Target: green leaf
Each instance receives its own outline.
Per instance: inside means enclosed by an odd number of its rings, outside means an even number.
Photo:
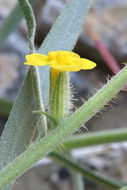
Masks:
[[[22,87],[14,105],[9,118],[7,122],[1,137],[0,146],[0,168],[3,168],[7,163],[11,161],[18,155],[25,151],[25,150],[28,146],[33,135],[34,130],[35,130],[37,116],[33,116],[32,110],[35,110],[34,97],[31,80],[31,71],[29,71],[25,81]]]
[[[17,98],[14,106],[12,110],[8,121],[6,125],[3,133],[1,138],[0,151],[0,167],[3,168],[7,163],[12,161],[15,157],[22,153],[28,146],[35,128],[37,118],[34,114],[34,117],[31,111],[36,110],[34,102],[34,98],[31,80],[30,71],[29,71],[23,85]],[[48,35],[40,49],[39,52],[44,54],[52,50],[72,50],[78,38],[88,10],[89,0],[82,0],[74,1],[76,0],[71,0],[67,2],[67,3],[62,13]],[[43,100],[46,106],[48,101],[49,87],[49,67],[39,68],[40,77],[41,81],[41,88]]]
[[[9,118],[6,124],[0,140],[0,169],[1,169],[8,163],[15,159],[15,157],[19,155],[26,150],[26,149],[29,145],[34,132],[36,127],[37,117],[33,116],[32,111],[36,108],[34,103],[35,103],[32,85],[31,76],[31,70],[29,70],[29,71],[23,85],[20,90],[19,94],[13,107]],[[13,184],[9,184],[4,190],[10,190]],[[11,106],[11,104],[9,104],[9,109]]]
[[[47,53],[48,51],[67,50],[72,50],[74,47],[78,38],[87,15],[88,10],[90,2],[90,0],[79,0],[77,1],[73,0],[69,0],[66,4],[61,14],[58,18],[56,22],[50,31],[48,35],[45,39],[39,50],[40,53]]]

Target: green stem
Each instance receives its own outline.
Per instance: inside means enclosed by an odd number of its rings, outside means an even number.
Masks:
[[[85,147],[98,145],[103,144],[105,144],[117,142],[127,141],[127,130],[126,128],[123,128],[119,129],[115,129],[103,131],[96,132],[92,132],[78,135],[74,135],[66,139],[63,144],[64,148],[69,150],[71,149]],[[4,99],[0,99],[0,116],[4,117],[8,117],[10,112],[13,105],[13,102],[10,100]],[[55,119],[47,113],[40,110],[36,110],[32,113],[44,114],[54,122],[56,123]]]
[[[76,171],[75,172],[73,171],[71,175],[72,180],[73,190],[85,190],[85,187],[83,181],[83,176],[79,173]]]
[[[78,135],[74,135],[68,138],[64,141],[63,145],[65,148],[66,149],[70,150],[70,149],[83,147],[88,146],[92,146],[97,145],[110,143],[115,142],[127,141],[127,129],[125,128],[126,129],[122,128],[124,129],[115,129],[106,131],[96,132],[89,133]]]
[[[71,178],[72,182],[73,190],[85,190],[84,184],[83,181],[83,176],[78,172],[74,170],[71,170]],[[51,155],[51,159],[53,155],[53,159],[55,159],[55,158],[59,160],[59,156],[63,156],[58,154],[54,152],[48,155]],[[74,157],[72,155],[70,151],[68,155],[70,158],[70,160],[75,161],[76,161]],[[65,163],[64,161],[63,166]]]
[[[122,129],[117,129],[107,130],[96,132],[92,132],[78,135],[74,135],[66,139],[63,144],[64,148],[69,150],[71,149],[85,147],[98,145],[102,144],[106,144],[110,143],[119,142],[127,141],[127,129],[125,128],[120,128]],[[8,117],[10,112],[13,105],[13,103],[11,100],[5,99],[0,99],[0,116],[4,117]],[[34,113],[47,115],[45,116],[52,120],[56,123],[55,119],[52,116],[45,112],[43,112],[40,110],[36,110],[32,112]]]
[[[36,142],[27,149],[24,153],[17,157],[14,161],[9,164],[3,169],[0,172],[0,189],[1,189],[14,180],[33,165],[39,160],[50,152],[54,149],[55,149],[58,144],[62,143],[65,139],[66,138],[73,133],[82,126],[82,124],[86,122],[94,115],[114,96],[118,93],[120,89],[122,89],[127,82],[127,66],[126,66],[116,75],[101,89],[92,97],[80,108],[67,119],[64,121],[50,133],[42,139],[41,140]]]
[[[42,110],[44,113],[44,110],[45,112],[43,103],[42,99],[40,83],[39,74],[38,68],[34,66],[31,66],[31,72],[33,85],[34,91],[36,102],[37,111],[38,110]],[[40,139],[42,137],[46,134],[47,134],[47,124],[45,115],[40,115],[38,122],[39,122],[38,124],[39,136],[38,138]]]
[[[44,115],[51,120],[54,124],[56,127],[58,125],[57,120],[51,115],[46,112],[44,112],[41,110],[36,110],[34,111],[33,112],[33,113],[38,114],[43,114]]]
[[[28,41],[30,52],[30,53],[34,53],[34,42],[36,27],[36,23],[33,11],[31,5],[30,5],[28,0],[18,0],[23,13],[25,18],[28,30]],[[31,71],[32,79],[34,92],[37,106],[37,109],[44,111],[44,108],[42,98],[40,87],[40,81],[38,68],[34,66],[32,66],[30,67]],[[39,137],[40,138],[46,134],[47,132],[47,127],[46,118],[44,115],[40,117],[38,121]]]
[[[28,30],[28,41],[29,45],[30,53],[34,53],[34,42],[36,27],[36,23],[32,8],[28,0],[18,0],[19,4],[21,8],[26,21],[27,26]]]
[[[127,190],[127,186],[124,187],[118,190]]]
[[[61,154],[55,153],[57,152],[53,152],[49,154],[50,158],[54,159],[54,160],[70,169],[74,171],[78,172],[88,179],[96,183],[102,184],[103,185],[111,189],[116,189],[120,188],[126,184],[120,182],[119,181],[112,178],[113,177],[108,177],[93,171],[85,166],[80,165],[80,164],[66,156],[64,156]]]

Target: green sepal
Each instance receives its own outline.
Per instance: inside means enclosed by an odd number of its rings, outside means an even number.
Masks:
[[[54,119],[55,118],[57,121],[57,123],[59,123],[68,116],[71,105],[70,94],[69,78],[69,74],[66,72],[60,72],[56,81],[54,88],[53,87],[53,82],[52,84],[53,78],[52,80],[52,76],[50,73],[50,113]]]

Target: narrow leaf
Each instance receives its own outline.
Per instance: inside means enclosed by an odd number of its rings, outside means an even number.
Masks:
[[[33,117],[32,109],[33,110],[35,110],[34,99],[31,80],[30,76],[31,76],[30,70],[22,87],[15,103],[15,105],[14,105],[9,118],[7,122],[4,130],[1,137],[0,146],[0,168],[3,168],[7,163],[11,161],[18,155],[25,151],[29,144],[36,126],[36,116]]]

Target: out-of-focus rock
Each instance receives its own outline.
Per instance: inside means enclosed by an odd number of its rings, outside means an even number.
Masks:
[[[77,149],[73,150],[72,153],[76,160],[77,159],[79,163],[86,166],[94,171],[98,172],[105,175],[113,177],[117,179],[126,183],[127,179],[127,160],[127,143],[112,143],[108,145],[103,145],[92,147]],[[35,190],[33,189],[42,190],[71,190],[73,189],[71,181],[71,175],[69,170],[68,169],[46,159],[42,159],[44,160],[39,161],[36,166],[31,169],[18,179],[14,186],[13,190],[18,190],[22,189],[27,190]],[[84,178],[85,183],[85,187],[89,190],[108,190],[109,188],[104,187],[100,185],[94,183]]]
[[[49,0],[47,0],[44,6],[41,14],[41,19],[42,17],[43,21],[49,25],[52,25],[53,24],[60,13],[62,9],[64,6],[63,2],[59,0],[53,0],[55,1]]]
[[[105,44],[108,48],[110,48],[115,55],[117,57],[121,56],[120,57],[125,56],[126,58],[127,50],[127,23],[126,19],[127,15],[127,1],[125,0],[120,1],[118,0],[104,1],[106,0],[94,0],[92,4],[91,10],[89,13],[86,24],[89,24],[93,34],[99,37]]]
[[[14,100],[22,83],[25,76],[26,75],[27,67],[23,64],[25,60],[25,55],[29,53],[28,50],[28,45],[26,39],[22,36],[18,30],[17,30],[9,36],[5,43],[2,47],[0,47],[0,89],[0,96],[10,98]],[[0,25],[1,25],[5,17],[5,15],[1,13],[0,16]]]
[[[0,0],[0,8],[3,7],[1,8],[6,8],[10,9],[14,7],[14,6],[17,2],[17,0],[10,0],[12,1],[8,0]]]
[[[62,180],[59,176],[59,172],[61,168],[60,166],[54,163],[41,167],[34,168],[30,170],[18,180],[19,181],[15,183],[13,190],[48,190],[69,190],[70,188],[70,183],[69,178],[63,179]]]
[[[0,15],[1,13],[4,14],[6,17],[13,8],[16,4],[17,2],[17,0],[10,0],[12,1],[8,0],[0,0]]]
[[[86,125],[90,131],[93,130],[106,130],[114,128],[123,128],[127,126],[126,124],[127,122],[127,110],[126,112],[127,106],[127,100],[126,102],[127,96],[127,92],[121,92],[115,97],[114,98],[107,106],[98,113],[89,121],[88,121]]]

